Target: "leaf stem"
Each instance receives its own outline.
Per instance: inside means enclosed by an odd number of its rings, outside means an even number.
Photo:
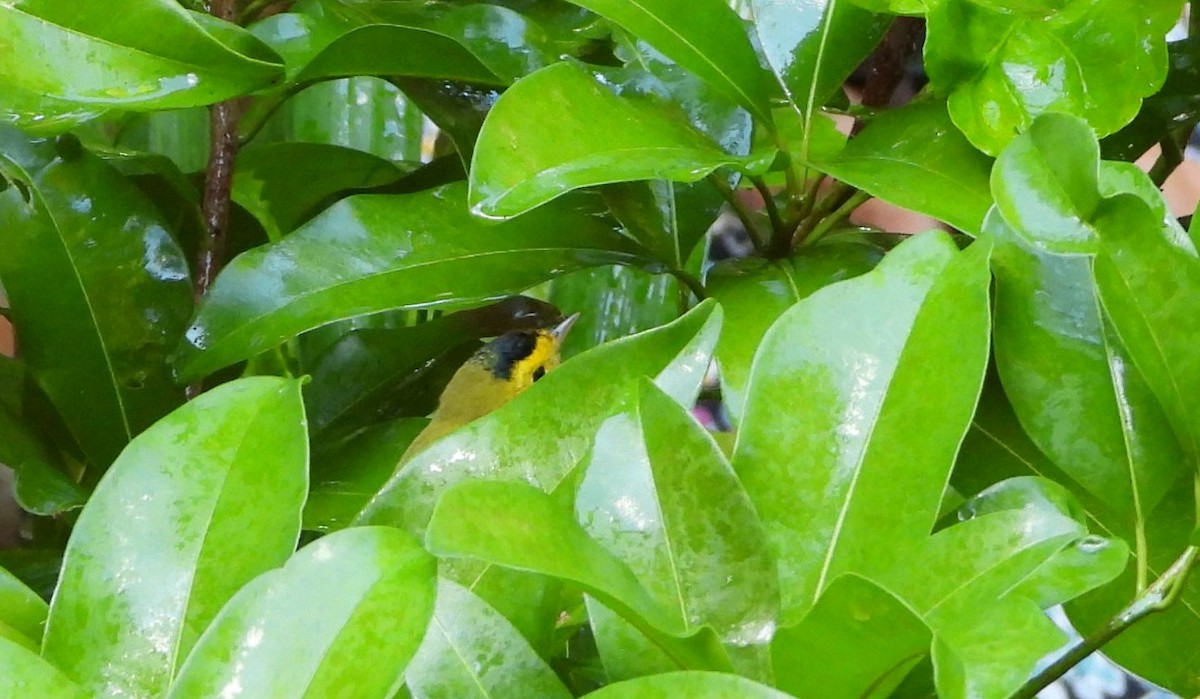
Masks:
[[[1159,141],[1161,152],[1148,173],[1155,186],[1161,187],[1165,181],[1183,161],[1183,152],[1182,148],[1171,133],[1166,133]]]
[[[670,273],[678,279],[682,283],[701,301],[706,298],[706,291],[704,286],[699,279],[685,270],[679,269],[672,269]]]
[[[761,177],[749,177],[750,180],[764,201],[764,207],[771,225],[771,232],[768,253],[773,256],[785,256],[790,249],[791,231],[785,224],[781,216],[773,194]]]
[[[736,194],[726,180],[716,172],[710,174],[708,178],[720,192],[744,226],[757,251],[763,251],[766,245],[761,232],[754,223],[753,214],[744,203]]]
[[[862,191],[855,191],[842,203],[834,210],[819,221],[805,239],[806,244],[815,243],[833,228],[849,217],[851,213],[869,199],[870,195]]]
[[[1196,546],[1189,546],[1158,579],[1092,636],[1079,639],[1057,660],[1036,674],[1012,695],[1010,699],[1034,699],[1039,692],[1047,687],[1084,659],[1118,636],[1135,623],[1156,612],[1162,611],[1170,607],[1178,597],[1200,551]]]
[[[834,224],[849,214],[853,209],[846,210],[846,206],[853,202],[855,207],[862,201],[854,201],[859,190],[840,181],[835,181],[828,192],[806,212],[803,219],[795,231],[794,236],[795,244],[807,244],[813,232],[819,228],[822,236]],[[833,215],[835,219],[825,224],[825,219]]]

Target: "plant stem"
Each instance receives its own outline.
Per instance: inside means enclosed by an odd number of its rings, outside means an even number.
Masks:
[[[672,269],[670,273],[681,282],[696,296],[698,300],[704,300],[706,297],[706,291],[704,285],[694,276],[685,270],[679,269]]]
[[[236,128],[240,106],[236,98],[210,106],[210,148],[202,206],[204,233],[201,239],[195,273],[194,293],[197,304],[204,297],[224,262],[229,220],[233,169],[238,146]],[[211,15],[231,22],[236,19],[236,3],[232,0],[212,0]],[[188,398],[194,397],[202,391],[202,383],[198,381],[187,387]]]
[[[835,210],[840,211],[858,190],[840,181],[835,181],[827,193],[804,213],[804,217],[794,234],[795,244],[801,244],[806,242],[812,231],[821,226],[823,220]],[[848,211],[843,214],[848,215]]]
[[[1182,148],[1171,134],[1167,132],[1159,142],[1161,152],[1149,172],[1150,179],[1160,188],[1170,174],[1183,162],[1183,155]]]
[[[1177,599],[1200,550],[1195,546],[1189,546],[1165,572],[1148,588],[1092,636],[1078,640],[1056,661],[1039,672],[1022,686],[1010,699],[1033,699],[1040,692],[1088,656],[1118,636],[1135,623],[1152,614],[1166,609]]]
[[[725,179],[715,172],[707,177],[720,192],[744,226],[756,249],[761,252],[765,249],[765,242],[761,232],[754,223],[752,213],[736,194]]]
[[[764,201],[764,206],[772,228],[769,243],[769,253],[773,256],[785,256],[790,248],[791,233],[782,219],[773,194],[761,177],[751,177],[749,178]]]
[[[871,197],[866,192],[856,191],[832,212],[820,219],[805,239],[805,243],[810,244],[814,243],[826,234],[835,226],[842,222],[857,208]]]

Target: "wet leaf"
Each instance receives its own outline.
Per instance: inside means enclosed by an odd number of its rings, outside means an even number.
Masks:
[[[938,514],[942,490],[973,411],[986,364],[989,335],[987,245],[978,245],[960,254],[945,233],[927,233],[910,239],[888,254],[871,273],[825,287],[789,308],[767,332],[755,356],[733,463],[766,526],[779,567],[783,594],[783,623],[796,623],[837,575],[850,572],[866,575],[898,565],[926,538]],[[911,424],[926,426],[915,433]]]
[[[633,267],[615,265],[575,271],[551,282],[549,297],[554,304],[568,311],[582,314],[563,343],[562,354],[566,359],[603,343],[665,324],[677,318],[686,306],[687,290],[675,277],[666,274],[654,275]]]
[[[643,376],[654,376],[658,385],[679,403],[691,405],[699,391],[701,378],[709,363],[723,314],[712,301],[701,304],[671,324],[600,346],[569,360],[500,409],[464,427],[408,460],[361,512],[357,522],[395,525],[417,534],[423,533],[439,496],[457,482],[480,477],[535,483],[550,493],[569,481],[580,460],[590,447],[597,430],[628,395],[629,387]]]
[[[788,696],[765,685],[732,674],[708,672],[672,672],[612,684],[598,691],[585,695],[589,699],[669,699],[684,696],[694,699],[790,699]]]
[[[361,696],[386,696],[397,686],[406,666],[420,644],[434,609],[437,564],[412,537],[389,527],[361,527],[338,532],[322,538],[297,552],[282,569],[267,572],[250,582],[233,597],[201,637],[179,671],[167,697],[178,698],[219,695],[224,688],[239,686],[247,696],[336,696],[350,687]]]
[[[20,336],[24,364],[63,417],[86,454],[97,467],[106,467],[132,437],[184,400],[167,364],[167,355],[184,330],[193,302],[187,262],[156,207],[109,165],[80,148],[69,136],[57,145],[7,130],[0,133],[0,174],[21,185],[0,191],[0,228],[5,229],[5,254],[0,257],[0,275],[12,306],[12,319]]]
[[[492,225],[469,216],[465,204],[466,187],[459,183],[408,195],[350,197],[344,199],[278,243],[244,253],[228,265],[207,294],[175,358],[182,377],[188,380],[269,349],[291,336],[334,321],[385,310],[472,303],[506,296],[573,269],[602,264],[649,264],[646,254],[576,200],[564,201],[510,222]]]
[[[1136,115],[1143,99],[1158,90],[1167,72],[1165,32],[1178,18],[1179,6],[1106,0],[1073,3],[1059,12],[1026,14],[1004,11],[967,0],[933,0],[929,1],[925,63],[933,89],[948,96],[950,115],[971,142],[988,154],[998,154],[1016,134],[1025,131],[1039,114],[1056,112],[1080,116],[1101,136],[1116,132]],[[1117,55],[1130,57],[1128,61],[1111,61]]]
[[[197,637],[239,587],[259,574],[282,564],[293,551],[299,531],[299,514],[307,487],[307,442],[298,381],[259,377],[225,384],[188,403],[135,439],[101,481],[78,520],[67,547],[61,579],[50,610],[43,655],[90,691],[145,696],[161,694]]]
[[[707,180],[689,184],[672,182],[667,180],[654,180],[646,182],[615,183],[601,188],[605,200],[629,234],[650,250],[664,263],[675,269],[685,269],[688,260],[716,219],[725,202],[716,187]]]
[[[9,639],[0,634],[0,694],[13,697],[26,696],[48,699],[83,699],[89,695],[81,688],[73,683],[61,672],[37,654],[36,649],[31,649]]]
[[[0,628],[14,631],[35,644],[40,642],[48,611],[48,604],[32,590],[4,568],[0,568]]]
[[[617,96],[573,63],[558,63],[523,78],[506,91],[491,109],[480,132],[471,167],[469,199],[473,212],[498,219],[516,216],[581,186],[654,178],[694,183],[722,165],[750,170],[767,165],[749,157],[727,153],[687,123],[676,111],[648,98]]]
[[[448,580],[439,579],[436,605],[428,633],[405,673],[407,685],[414,699],[515,699],[533,696],[548,699],[568,699],[572,696],[553,672],[515,628],[500,614],[468,589]]]
[[[891,203],[929,215],[973,235],[978,234],[982,227],[984,216],[993,203],[988,180],[992,161],[973,147],[950,120],[944,102],[915,102],[905,107],[884,112],[840,151],[821,158],[814,152],[812,162],[816,168]]]

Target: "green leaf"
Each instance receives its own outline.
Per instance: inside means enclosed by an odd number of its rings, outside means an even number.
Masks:
[[[518,81],[501,96],[487,116],[474,151],[470,175],[470,206],[479,215],[504,218],[524,213],[571,190],[584,186],[633,180],[662,179],[694,183],[722,165],[748,170],[766,166],[751,157],[727,153],[665,106],[650,98],[617,96],[579,67],[565,62],[549,66]]]
[[[1153,146],[1176,124],[1194,123],[1200,119],[1200,93],[1194,87],[1200,79],[1200,36],[1191,36],[1167,43],[1168,61],[1167,76],[1161,88],[1143,101],[1141,110],[1133,120],[1119,131],[1106,137],[1101,144],[1104,157],[1113,160],[1134,161]]]
[[[550,287],[549,300],[561,309],[582,314],[563,343],[562,354],[565,359],[603,343],[665,324],[675,319],[686,306],[687,291],[676,278],[667,274],[653,275],[643,270],[627,266],[614,265],[576,271],[554,280]]]
[[[811,161],[817,169],[894,204],[929,215],[973,235],[978,234],[992,202],[988,179],[992,166],[991,160],[973,147],[953,124],[943,102],[917,102],[904,107],[884,112],[839,152],[823,158],[814,153]],[[952,190],[955,196],[946,196]]]
[[[822,0],[797,5],[786,0],[753,0],[749,3],[754,19],[754,28],[763,52],[793,107],[809,121],[815,113],[868,55],[885,33],[892,20],[889,15],[875,15],[845,0]]]
[[[725,2],[716,0],[570,0],[574,4],[592,11],[642,39],[676,63],[704,80],[747,109],[759,120],[770,124],[769,82],[741,21]]]
[[[424,531],[438,496],[455,483],[477,477],[532,482],[551,493],[568,480],[600,427],[628,395],[630,385],[643,376],[655,376],[657,385],[683,405],[695,401],[719,331],[722,314],[715,302],[707,300],[671,324],[597,347],[568,361],[494,413],[482,417],[408,460],[359,515],[357,522],[397,525],[418,535]]]
[[[346,190],[363,189],[393,183],[417,166],[408,164],[400,165],[358,150],[320,143],[275,143],[239,150],[232,185],[232,199],[256,218],[272,240],[277,240],[332,203]]]
[[[988,245],[976,245],[960,254],[945,233],[917,235],[896,248],[870,273],[823,288],[786,311],[765,335],[752,366],[744,413],[732,461],[765,524],[780,568],[784,623],[795,623],[839,573],[856,572],[866,575],[901,563],[932,529],[958,445],[968,427],[982,381],[988,353]]]
[[[829,241],[823,244],[798,250],[792,257],[778,260],[743,258],[719,262],[709,270],[705,283],[709,294],[730,312],[717,347],[723,400],[734,419],[740,421],[743,411],[746,387],[755,353],[763,337],[774,322],[797,302],[823,287],[870,271],[883,258],[883,249],[860,242],[837,243]]]
[[[428,633],[404,674],[413,699],[484,699],[525,696],[553,699],[568,699],[572,696],[551,669],[512,625],[494,609],[466,588],[448,580],[439,579],[436,605]]]
[[[333,0],[310,0],[296,4],[291,13],[276,14],[255,24],[250,30],[285,59],[288,82],[301,83],[360,75],[406,75],[496,84],[503,82],[460,42],[438,30],[436,6],[418,7],[410,3],[344,3]]]
[[[5,254],[0,257],[0,275],[9,299],[26,366],[66,421],[86,455],[97,467],[107,466],[133,436],[184,400],[167,364],[167,355],[184,330],[193,302],[187,262],[156,207],[108,164],[80,149],[78,142],[66,136],[57,146],[7,130],[0,132],[0,174],[16,184],[0,192],[0,229],[5,230]]]
[[[81,514],[67,546],[61,579],[51,607],[43,652],[45,657],[90,690],[144,696],[161,694],[201,631],[239,587],[259,574],[282,564],[294,549],[299,531],[299,516],[307,486],[307,445],[299,382],[261,376],[225,384],[193,400],[137,437],[108,471]]]
[[[922,619],[891,592],[864,578],[854,575],[843,575],[834,580],[797,626],[779,629],[771,644],[771,656],[777,687],[799,697],[826,697],[830,699],[886,698],[916,663],[929,652],[932,635]]]
[[[20,634],[34,643],[40,642],[49,607],[44,600],[6,569],[0,567],[0,626],[6,627]]]
[[[388,696],[399,683],[406,665],[418,649],[433,612],[436,584],[436,562],[412,537],[389,527],[363,527],[337,532],[308,545],[293,556],[282,569],[263,574],[238,591],[204,633],[181,668],[166,697],[177,698],[216,696],[232,685],[249,696],[337,696],[353,686],[355,696]]]
[[[1189,460],[1195,465],[1200,457],[1200,398],[1192,388],[1200,378],[1200,359],[1191,351],[1189,338],[1194,335],[1196,322],[1193,310],[1200,299],[1200,259],[1186,238],[1169,239],[1151,210],[1138,199],[1121,194],[1120,201],[1130,200],[1131,207],[1113,212],[1102,232],[1100,252],[1095,261],[1094,270],[1097,287],[1106,312],[1135,365],[1162,406]]]
[[[789,696],[757,682],[730,674],[692,671],[667,673],[615,683],[595,692],[584,695],[589,699],[673,699],[686,696],[690,699],[791,699]]]
[[[576,516],[592,538],[627,564],[652,596],[690,631],[708,624],[724,641],[741,646],[764,643],[774,629],[779,603],[778,578],[763,529],[747,495],[715,442],[687,411],[645,377],[632,389],[628,407],[606,420],[599,430],[575,502]]]
[[[0,75],[4,84],[58,101],[76,103],[87,108],[113,105],[128,110],[157,110],[206,105],[262,88],[283,77],[278,55],[237,26],[200,13],[188,11],[173,0],[119,0],[69,7],[53,0],[26,0],[0,6],[0,43],[7,47],[0,59]]]
[[[314,454],[311,472],[311,487],[303,509],[303,529],[312,531],[329,532],[345,528],[362,508],[394,472],[396,465],[408,446],[429,421],[419,418],[404,418],[363,428],[361,433],[341,443]]]
[[[0,124],[19,127],[28,133],[40,135],[51,135],[70,130],[105,113],[105,108],[84,105],[53,98],[7,82],[0,78]]]
[[[44,659],[38,656],[36,652],[0,635],[0,695],[15,697],[37,697],[41,699],[84,699],[90,695],[74,684],[60,671]]]
[[[934,90],[948,96],[951,117],[972,143],[989,154],[998,154],[1017,133],[1025,131],[1039,114],[1055,112],[1077,115],[1102,137],[1118,130],[1135,116],[1143,98],[1157,91],[1166,75],[1167,58],[1163,20],[1170,16],[1167,26],[1178,18],[1179,4],[1128,3],[1123,0],[1077,1],[1057,13],[1023,14],[989,8],[969,0],[929,0],[925,64]],[[1129,60],[1113,61],[1112,56],[1126,56]]]
[[[600,264],[647,262],[645,254],[575,200],[548,207],[509,223],[490,224],[471,217],[465,208],[465,186],[456,184],[408,195],[351,197],[338,203],[278,243],[240,255],[222,273],[205,298],[175,358],[183,380],[189,380],[271,348],[293,335],[334,321],[385,310],[471,303],[513,294],[569,270]]]
[[[470,557],[492,564],[541,574],[571,582],[618,612],[655,643],[681,668],[728,670],[728,661],[710,629],[690,629],[682,620],[659,605],[628,566],[593,539],[572,518],[569,511],[550,496],[524,483],[470,480],[446,490],[433,513],[426,537],[426,547],[438,557]]]
[[[705,180],[690,184],[672,182],[668,180],[653,180],[646,182],[615,183],[602,188],[603,197],[615,216],[634,239],[653,252],[657,258],[674,269],[684,269],[689,258],[717,217],[725,201],[713,184]]]

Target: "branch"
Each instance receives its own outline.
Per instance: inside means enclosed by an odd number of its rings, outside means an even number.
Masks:
[[[789,252],[791,236],[791,230],[787,228],[781,217],[772,192],[761,177],[749,177],[752,183],[764,201],[764,207],[772,228],[768,244],[769,248],[768,253],[774,256],[784,256]]]
[[[1183,149],[1171,134],[1167,133],[1163,135],[1159,143],[1161,150],[1160,154],[1149,171],[1149,176],[1156,186],[1161,187],[1168,177],[1183,161]]]
[[[1084,659],[1118,636],[1135,623],[1154,613],[1162,611],[1170,607],[1180,594],[1189,572],[1195,563],[1200,549],[1190,545],[1171,566],[1146,590],[1090,637],[1079,639],[1056,661],[1039,672],[1012,695],[1011,699],[1034,699],[1039,692],[1047,687]]]

